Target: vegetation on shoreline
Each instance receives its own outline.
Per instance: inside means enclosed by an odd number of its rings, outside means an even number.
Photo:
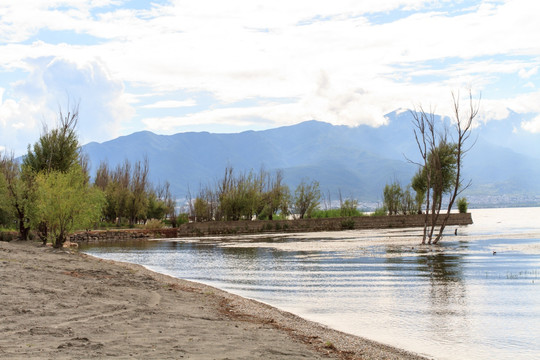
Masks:
[[[109,171],[107,165],[101,164],[94,184],[90,183],[90,178],[87,159],[81,152],[76,129],[78,118],[78,105],[64,115],[60,109],[58,125],[55,129],[50,130],[45,127],[39,139],[32,147],[28,146],[28,152],[20,164],[12,154],[0,153],[0,226],[10,229],[16,225],[20,238],[25,240],[30,239],[32,229],[44,243],[49,242],[57,247],[61,247],[68,235],[75,230],[96,228],[101,221],[108,221],[120,226],[125,222],[130,225],[153,218],[161,221],[167,215],[176,225],[175,205],[167,186],[154,188],[148,181],[148,164],[139,162],[132,167],[128,161],[114,171]]]
[[[293,192],[284,181],[283,171],[279,170],[272,172],[263,170],[238,173],[230,166],[225,168],[224,176],[214,184],[201,187],[194,200],[188,193],[185,212],[178,214],[176,202],[171,193],[169,183],[155,186],[149,182],[149,164],[147,159],[132,164],[127,160],[113,169],[106,163],[100,164],[94,177],[94,182],[90,183],[88,160],[80,151],[76,127],[78,119],[78,105],[64,116],[60,109],[58,127],[51,130],[44,127],[42,135],[19,164],[12,154],[0,153],[0,226],[10,229],[16,224],[21,239],[28,239],[33,229],[44,243],[48,241],[61,247],[70,232],[76,229],[91,229],[103,224],[116,227],[145,225],[149,229],[157,229],[164,226],[165,221],[174,227],[187,222],[324,218],[341,218],[363,216],[356,199],[341,199],[339,208],[333,208],[330,199],[321,208],[321,192],[317,180],[303,179]],[[470,135],[471,124],[478,110],[471,101],[470,112],[467,118],[461,121],[458,101],[453,97],[456,116],[456,130],[454,138],[448,135],[448,129],[438,130],[433,115],[425,113],[422,108],[412,113],[414,120],[414,132],[422,160],[418,165],[418,171],[405,188],[395,181],[385,186],[383,192],[383,206],[375,210],[373,216],[426,213],[423,242],[435,243],[439,241],[452,207],[457,197],[467,186],[462,184],[461,173],[462,157],[469,150],[464,146]],[[449,195],[447,212],[435,236],[435,225],[428,227],[428,215],[432,224],[437,223],[445,195]],[[457,204],[460,212],[467,212],[467,200],[459,197]],[[344,220],[343,228],[350,227],[350,223]]]
[[[257,173],[252,170],[248,172],[236,173],[232,167],[227,167],[222,178],[217,181],[214,187],[209,185],[201,188],[197,197],[193,199],[189,196],[187,201],[191,215],[194,221],[247,220],[257,219],[262,220],[285,219],[292,214],[299,218],[310,217],[320,203],[320,192],[318,182],[305,179],[300,183],[292,196],[289,186],[283,183],[283,174],[280,169],[272,173],[262,169]]]
[[[331,218],[360,216],[364,215],[358,208],[358,199],[340,199],[340,207],[336,209],[325,203],[325,209],[321,208],[321,194],[318,181],[306,179],[305,177],[292,193],[289,186],[283,183],[283,174],[280,169],[272,173],[262,169],[257,172],[251,171],[237,174],[232,167],[227,167],[222,178],[217,181],[214,187],[209,185],[200,188],[197,198],[193,199],[189,195],[187,201],[191,217],[195,222],[213,221],[258,220],[275,220],[317,218]]]

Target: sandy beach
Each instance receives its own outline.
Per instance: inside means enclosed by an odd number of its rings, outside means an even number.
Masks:
[[[97,259],[68,249],[54,249],[30,242],[0,242],[0,359],[75,359],[98,358],[176,359],[419,359],[422,357],[325,327],[255,301],[247,299],[207,286],[155,273],[140,266]]]

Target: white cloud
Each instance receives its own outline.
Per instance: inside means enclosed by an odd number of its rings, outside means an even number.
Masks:
[[[190,107],[196,106],[197,104],[195,100],[193,99],[190,99],[186,100],[179,101],[175,100],[165,100],[156,102],[152,104],[149,104],[141,106],[142,108],[151,109],[177,108]]]
[[[171,133],[179,131],[184,127],[206,124],[218,124],[230,125],[236,127],[243,127],[251,125],[262,119],[271,123],[279,125],[291,124],[300,121],[311,120],[309,114],[300,112],[298,107],[293,104],[269,104],[256,107],[237,107],[208,110],[177,117],[170,116],[159,118],[147,118],[142,120],[148,130],[155,131],[159,131]]]
[[[520,113],[540,113],[540,91],[535,91],[533,92],[528,92],[524,94],[518,94],[512,98],[506,100],[506,104],[508,104],[508,107],[514,111]]]
[[[523,69],[523,68],[519,70],[519,77],[524,79],[528,79],[538,73],[538,67],[534,67],[528,70]]]
[[[29,104],[38,106],[21,125],[31,128],[45,108],[47,119],[68,91],[72,98],[81,98],[81,126],[86,140],[100,140],[122,133],[122,122],[136,117],[134,109],[144,109],[144,115],[156,111],[141,122],[148,128],[157,131],[180,131],[185,124],[224,124],[232,127],[260,122],[281,125],[312,119],[347,125],[368,124],[376,126],[385,123],[384,114],[399,108],[408,108],[419,103],[427,107],[434,106],[444,115],[451,115],[451,90],[470,87],[483,93],[481,118],[485,121],[505,118],[509,108],[515,111],[531,110],[534,96],[521,95],[521,90],[510,90],[504,79],[523,80],[520,89],[536,89],[540,54],[540,23],[529,15],[540,11],[540,2],[528,0],[471,2],[469,8],[458,15],[450,14],[446,5],[467,6],[467,2],[412,0],[259,1],[241,0],[230,2],[205,0],[188,2],[177,0],[139,10],[124,7],[100,8],[124,2],[103,0],[51,1],[47,2],[22,0],[0,7],[0,36],[7,44],[0,46],[0,69],[28,71],[28,77],[12,87],[16,94],[2,102],[0,119],[24,115]],[[41,29],[64,31],[98,37],[99,41],[90,45],[76,43],[52,44],[43,39],[32,39]],[[215,102],[208,104],[189,100],[169,100],[174,93],[205,94]],[[150,94],[136,95],[124,93],[123,85],[150,89]],[[174,116],[174,109],[189,108],[190,115]],[[156,112],[168,108],[169,117],[160,117]],[[287,99],[274,102],[260,102],[253,99]],[[91,118],[92,126],[84,125],[85,118]],[[147,96],[153,100],[151,104],[140,100]],[[373,14],[386,21],[374,22]],[[383,17],[397,14],[398,20]],[[400,10],[418,11],[411,15]],[[20,43],[31,39],[33,44]]]
[[[5,97],[5,91],[0,92],[0,145],[6,149],[15,152],[16,156],[21,155],[25,152],[30,139],[37,139],[41,128],[41,123],[39,114],[43,114],[42,109],[43,103],[38,101],[31,101],[28,97],[24,97],[17,101]]]
[[[533,119],[529,121],[526,121],[521,123],[521,127],[525,130],[532,133],[540,133],[540,116],[538,116]]]
[[[75,63],[59,58],[42,58],[28,63],[33,69],[24,80],[13,83],[11,90],[12,96],[8,99],[3,99],[0,109],[1,140],[5,141],[16,153],[21,154],[28,144],[35,142],[38,138],[42,123],[52,126],[56,124],[59,107],[65,112],[71,110],[76,103],[80,101],[78,129],[82,143],[94,140],[101,141],[113,138],[121,134],[122,122],[131,118],[134,113],[123,97],[123,85],[108,73],[104,64],[97,62],[90,62],[80,66]]]

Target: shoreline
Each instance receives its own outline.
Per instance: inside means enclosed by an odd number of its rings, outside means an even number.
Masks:
[[[260,357],[268,359],[427,359],[422,356],[333,329],[263,303],[236,295],[210,286],[165,275],[135,264],[102,259],[67,249],[53,249],[31,242],[0,242],[0,278],[2,282],[0,315],[4,320],[0,328],[3,335],[0,341],[0,357],[9,359],[28,358],[88,358],[92,357],[137,358],[232,358],[236,359]]]
[[[81,244],[115,240],[126,240],[148,238],[179,238],[225,236],[237,236],[287,233],[288,234],[311,232],[315,233],[331,231],[335,232],[353,230],[395,229],[414,228],[420,228],[424,227],[425,215],[414,215],[370,216],[364,216],[340,218],[302,219],[290,220],[258,220],[220,221],[194,222],[183,224],[176,228],[146,229],[131,229],[97,230],[78,232],[69,237],[69,241]],[[473,222],[471,213],[452,213],[449,218],[447,226],[471,225]],[[438,223],[442,223],[442,217],[439,217]]]

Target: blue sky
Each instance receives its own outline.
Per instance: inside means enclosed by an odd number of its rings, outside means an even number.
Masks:
[[[230,132],[267,129],[313,119],[352,126],[363,124],[378,126],[386,124],[385,114],[400,108],[410,108],[418,104],[436,108],[443,116],[451,113],[451,91],[467,94],[468,89],[482,96],[480,121],[504,120],[511,111],[526,115],[518,131],[540,132],[540,21],[540,2],[536,0],[487,0],[483,1],[409,0],[258,1],[254,0],[141,1],[113,0],[0,0],[0,149],[23,154],[28,144],[36,141],[44,124],[54,126],[59,108],[80,102],[79,130],[82,142],[103,141],[144,129],[163,134],[191,131]]]

